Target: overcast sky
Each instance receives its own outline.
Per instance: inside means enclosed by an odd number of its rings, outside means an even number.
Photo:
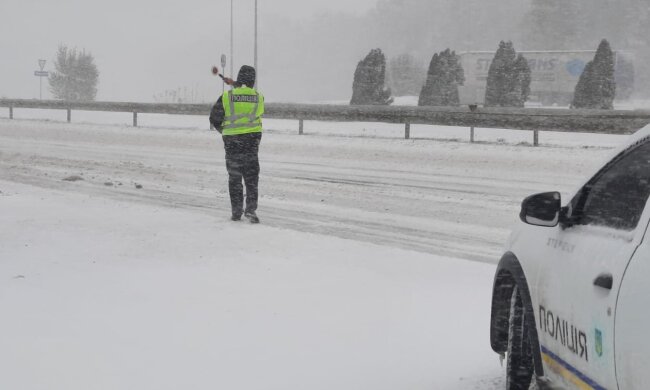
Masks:
[[[47,59],[46,70],[52,70],[57,47],[60,43],[81,49],[85,48],[93,54],[100,71],[99,100],[152,101],[153,95],[178,87],[196,89],[196,95],[210,95],[217,83],[207,70],[212,63],[217,63],[221,53],[229,54],[229,34],[230,0],[186,0],[179,2],[144,0],[113,0],[107,1],[85,0],[0,0],[0,97],[17,98],[39,98],[39,79],[32,74],[38,67],[38,58]],[[374,7],[375,0],[259,0],[260,16],[260,35],[268,23],[282,23],[283,17],[300,20],[321,12],[363,13]],[[253,0],[235,0],[236,50],[237,66],[245,62],[252,63]],[[43,98],[51,97],[44,79]],[[213,96],[203,96],[210,101]]]

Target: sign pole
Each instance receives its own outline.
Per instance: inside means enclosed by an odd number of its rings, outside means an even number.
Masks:
[[[42,100],[42,78],[44,77],[48,77],[49,75],[48,71],[43,71],[44,67],[45,67],[46,61],[45,59],[39,59],[38,61],[40,69],[40,71],[34,71],[35,75],[39,77],[39,100]]]
[[[226,60],[226,56],[227,55],[223,54],[221,56],[221,69],[225,69],[227,61]],[[225,80],[222,79],[222,96],[225,91]]]

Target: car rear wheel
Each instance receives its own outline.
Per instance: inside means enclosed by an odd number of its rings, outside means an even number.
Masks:
[[[507,356],[506,379],[506,390],[528,390],[531,384],[533,373],[533,362],[531,345],[529,335],[529,330],[527,330],[524,306],[518,289],[515,285],[511,297],[509,319]]]

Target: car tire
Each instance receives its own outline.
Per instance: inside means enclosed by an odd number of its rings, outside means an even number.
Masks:
[[[531,384],[534,370],[531,344],[529,336],[529,331],[526,325],[525,310],[518,287],[515,286],[511,296],[508,329],[508,345],[506,355],[507,362],[506,369],[506,390],[528,390]]]

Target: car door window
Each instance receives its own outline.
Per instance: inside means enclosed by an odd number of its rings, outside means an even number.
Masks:
[[[580,217],[580,224],[605,226],[623,230],[632,230],[637,226],[650,192],[650,142],[646,142],[627,153],[596,176],[584,189]]]

